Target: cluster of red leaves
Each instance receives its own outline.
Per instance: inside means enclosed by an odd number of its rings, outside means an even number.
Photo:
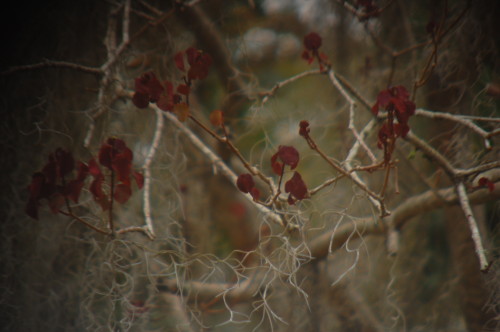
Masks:
[[[132,99],[133,104],[141,109],[148,107],[149,103],[156,103],[158,107],[164,111],[168,111],[176,113],[181,121],[185,120],[189,114],[188,98],[190,93],[193,80],[201,80],[207,77],[209,69],[212,63],[212,59],[210,55],[192,47],[177,53],[174,57],[174,62],[176,66],[180,71],[185,72],[182,83],[177,86],[174,92],[174,83],[167,81],[160,82],[153,72],[148,72],[135,79],[135,92]],[[186,59],[188,67],[186,65],[184,59]]]
[[[308,62],[308,64],[312,64],[316,58],[317,59],[321,70],[323,70],[324,66],[328,64],[328,57],[323,53],[318,51],[322,44],[322,39],[316,32],[312,32],[304,37],[303,43],[305,48],[302,54],[302,58]]]
[[[59,148],[54,153],[49,154],[49,161],[43,167],[41,172],[37,172],[32,175],[32,180],[28,188],[29,192],[29,196],[25,211],[31,218],[38,219],[38,209],[40,205],[40,200],[47,199],[50,207],[53,213],[58,213],[59,209],[63,206],[68,198],[77,203],[86,178],[88,174],[88,166],[81,162],[77,163],[77,176],[72,180],[68,181],[68,177],[75,169],[75,162],[71,153],[63,149]]]
[[[105,177],[99,165],[108,168],[111,174],[111,182],[113,195],[112,199],[122,204],[128,201],[132,193],[131,186],[131,177],[133,177],[138,187],[142,188],[144,182],[143,175],[135,171],[132,171],[132,165],[133,155],[132,151],[128,148],[123,140],[115,138],[109,138],[102,145],[98,153],[98,162],[94,159],[89,160],[89,171],[93,178],[89,188],[95,199],[101,206],[103,210],[108,210],[111,200],[103,190],[102,187],[105,182]],[[115,184],[115,177],[117,183]]]
[[[244,193],[250,193],[250,194],[256,202],[259,199],[260,195],[260,191],[255,187],[255,183],[251,174],[246,173],[238,176],[237,181],[237,185],[238,189]]]
[[[274,172],[281,177],[283,176],[285,167],[286,164],[293,170],[296,168],[300,159],[298,151],[293,146],[279,146],[278,150],[271,158],[271,165]],[[292,177],[285,184],[285,192],[289,193],[288,202],[290,205],[294,205],[297,200],[302,200],[308,196],[308,189],[300,174],[296,170]],[[251,174],[246,173],[239,176],[236,182],[238,189],[244,193],[250,193],[254,200],[257,201],[260,196],[260,191],[255,186],[253,178]]]
[[[50,154],[48,163],[43,167],[41,172],[34,173],[29,188],[29,196],[25,212],[34,219],[38,219],[38,210],[41,199],[47,199],[53,213],[59,213],[61,208],[69,199],[77,203],[86,178],[89,174],[94,178],[88,189],[104,210],[109,209],[110,199],[102,188],[105,178],[96,160],[93,158],[86,164],[80,161],[76,163],[71,153],[58,147],[54,153]],[[113,199],[120,203],[124,203],[131,197],[131,184],[130,177],[133,176],[139,188],[142,188],[144,180],[142,175],[131,168],[133,156],[132,151],[128,149],[123,141],[115,138],[110,138],[101,146],[98,157],[99,163],[109,169],[113,177],[116,176],[118,182],[113,189],[114,195]],[[69,179],[76,170],[76,177]]]
[[[378,115],[381,108],[387,111],[387,118],[378,133],[378,146],[380,149],[384,148],[384,159],[387,164],[391,157],[395,142],[398,137],[406,137],[410,129],[408,123],[409,119],[415,112],[415,105],[409,98],[409,94],[405,87],[401,86],[396,86],[382,91],[378,94],[376,103],[372,108],[373,115]],[[397,123],[393,122],[396,118]]]
[[[174,60],[176,65],[178,69],[184,72],[188,71],[187,72],[187,81],[190,82],[195,79],[201,80],[207,77],[209,69],[212,63],[212,59],[210,55],[194,48],[190,47],[184,51],[179,52],[174,56]],[[184,59],[185,57],[189,66],[186,70]]]
[[[279,176],[283,176],[285,165],[288,165],[293,171],[297,166],[300,159],[298,151],[293,146],[279,146],[278,150],[271,158],[271,165],[274,172]],[[295,171],[293,176],[285,184],[285,192],[289,193],[288,202],[290,205],[294,205],[297,200],[301,200],[307,197],[308,191],[307,187],[299,173]]]

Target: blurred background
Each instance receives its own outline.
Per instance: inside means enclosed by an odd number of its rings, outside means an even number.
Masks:
[[[492,195],[472,207],[491,263],[487,273],[481,273],[468,226],[459,206],[440,203],[399,220],[395,232],[399,237],[397,254],[391,256],[386,229],[369,197],[348,179],[341,179],[292,207],[284,202],[274,208],[298,229],[290,231],[269,221],[234,185],[172,120],[165,119],[158,148],[151,164],[151,203],[155,240],[149,239],[141,233],[127,233],[112,239],[60,214],[52,214],[44,202],[35,221],[24,214],[32,174],[40,170],[57,147],[68,149],[79,160],[88,161],[108,137],[122,138],[134,152],[134,169],[141,170],[150,150],[159,118],[153,109],[138,109],[121,92],[134,90],[134,78],[152,70],[160,80],[182,83],[182,73],[175,67],[174,54],[194,45],[214,58],[208,77],[195,83],[190,94],[190,113],[222,136],[221,130],[209,125],[210,112],[222,109],[230,138],[249,163],[277,182],[269,161],[280,145],[293,146],[301,153],[297,169],[310,190],[338,175],[298,134],[300,120],[308,120],[314,140],[328,156],[343,165],[355,141],[350,124],[360,131],[374,118],[356,94],[373,106],[379,92],[393,85],[404,85],[414,97],[417,108],[483,119],[476,124],[486,131],[498,133],[500,84],[500,30],[497,21],[499,1],[395,1],[274,0],[130,1],[128,25],[130,39],[123,50],[112,49],[122,41],[127,1],[77,1],[48,1],[29,5],[8,3],[2,11],[3,58],[1,66],[2,149],[1,298],[0,318],[5,331],[494,331],[499,329],[499,272],[498,253],[500,213],[498,181]],[[454,121],[415,116],[409,122],[412,131],[445,156],[457,168],[466,168],[500,160],[498,135],[490,135],[491,149],[485,149],[484,140],[473,130]],[[439,166],[408,141],[398,139],[393,157],[397,160],[398,180],[391,175],[385,197],[389,211],[413,202],[420,195],[454,185]],[[315,62],[310,64],[302,58],[304,36],[313,31],[323,37],[321,49],[357,106],[351,119],[348,101]],[[118,228],[144,225],[143,191],[135,189],[130,200],[113,211]],[[233,153],[189,120],[183,124],[237,174],[248,172]],[[86,221],[105,228],[107,218],[85,188],[75,210]],[[361,179],[376,193],[383,186],[385,171],[359,172]],[[113,59],[107,77],[53,62],[60,61],[96,68]],[[377,146],[378,122],[364,139],[378,161],[383,161],[383,152]],[[370,155],[362,148],[352,161],[352,165],[371,165]],[[307,74],[272,91],[275,85],[303,72]],[[264,201],[270,193],[264,182],[256,181]],[[498,168],[491,171],[491,179],[498,178]],[[478,182],[471,178],[468,183],[470,190]],[[422,86],[414,90],[415,82],[422,78]],[[86,144],[92,124],[96,128]],[[286,170],[284,180],[294,173]]]

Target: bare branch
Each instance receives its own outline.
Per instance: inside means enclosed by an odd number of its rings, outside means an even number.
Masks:
[[[262,101],[262,105],[266,104],[268,101],[270,97],[274,96],[274,95],[279,89],[304,77],[310,76],[312,75],[323,74],[324,72],[318,69],[313,69],[315,70],[311,70],[303,72],[282,81],[275,84],[275,85],[271,90],[259,93],[259,95],[264,97]]]
[[[471,130],[475,132],[479,135],[484,139],[484,144],[486,149],[491,150],[491,143],[489,139],[491,133],[488,132],[483,129],[475,124],[469,119],[454,115],[454,114],[438,112],[421,109],[417,109],[415,112],[415,115],[427,117],[433,119],[439,118],[448,120],[456,122],[471,129]],[[493,117],[491,120],[495,120]]]
[[[151,145],[147,156],[142,167],[144,171],[144,183],[143,206],[143,211],[146,225],[145,226],[150,234],[154,237],[153,221],[151,215],[151,205],[150,201],[151,185],[151,171],[150,167],[159,145],[162,135],[164,123],[163,112],[159,109],[155,109],[156,115],[156,126],[154,134],[153,141]]]
[[[464,213],[470,228],[471,234],[475,247],[476,253],[479,259],[480,265],[480,270],[485,270],[488,266],[488,262],[486,258],[485,253],[477,223],[472,212],[470,204],[469,199],[466,192],[464,182],[457,183],[456,189],[458,194],[458,198],[462,209]]]
[[[451,204],[455,205],[460,204],[457,194],[454,187],[444,189],[440,189],[438,197],[431,189],[425,192],[408,198],[392,211],[391,215],[385,218],[382,222],[371,217],[363,218],[340,226],[334,231],[326,232],[310,242],[310,247],[311,254],[314,258],[319,259],[326,257],[330,250],[334,251],[342,247],[347,240],[369,235],[377,235],[385,234],[386,228],[383,224],[389,225],[393,224],[396,231],[400,230],[411,218]],[[478,204],[493,200],[500,198],[500,182],[495,182],[495,189],[492,193],[487,189],[481,189],[474,192],[469,195],[469,202],[472,204]]]

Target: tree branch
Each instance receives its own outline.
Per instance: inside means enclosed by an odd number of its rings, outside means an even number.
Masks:
[[[348,239],[354,239],[364,235],[376,235],[385,234],[386,227],[384,227],[380,221],[371,217],[366,217],[341,226],[334,231],[327,232],[311,241],[309,246],[312,256],[317,259],[325,258],[329,253],[341,248]],[[454,187],[439,190],[439,197],[431,189],[425,192],[408,198],[392,211],[391,215],[385,218],[384,222],[388,225],[392,224],[398,232],[411,218],[431,211],[442,207],[446,205],[455,205],[460,204],[459,199]],[[487,189],[481,189],[474,192],[469,195],[469,202],[472,204],[478,204],[500,198],[500,182],[495,182],[495,189],[492,193]],[[498,181],[498,176],[497,178],[491,181]]]

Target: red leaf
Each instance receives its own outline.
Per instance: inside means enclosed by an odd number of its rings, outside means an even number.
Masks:
[[[132,194],[130,186],[122,183],[115,185],[114,194],[114,198],[117,202],[122,204],[126,202],[127,202],[131,195]]]
[[[238,176],[237,183],[236,183],[239,190],[243,192],[244,193],[249,193],[251,190],[255,185],[253,178],[251,174],[246,173]]]
[[[177,92],[183,95],[189,95],[190,91],[190,87],[188,85],[184,84],[180,84],[177,88]]]
[[[32,174],[32,180],[28,188],[30,193],[30,198],[36,199],[41,198],[44,184],[46,178],[44,174],[39,172]]]
[[[144,184],[144,178],[143,174],[135,171],[131,174],[133,174],[134,178],[139,189],[143,189],[142,188]]]
[[[60,148],[57,148],[54,155],[57,163],[58,172],[58,176],[62,177],[73,171],[74,167],[74,159],[71,153],[70,152]]]
[[[153,72],[148,72],[135,79],[135,92],[137,92],[148,96],[150,102],[156,102],[159,98],[161,94],[164,90],[162,85]]]
[[[256,187],[252,187],[254,188],[251,188],[250,193],[253,198],[254,201],[258,201],[260,197],[260,192]]]
[[[115,155],[112,161],[112,169],[116,172],[118,180],[124,182],[130,182],[129,177],[130,177],[133,155],[131,149],[125,148],[122,152]]]
[[[112,168],[113,151],[113,147],[109,144],[104,143],[101,147],[98,153],[98,158],[99,162],[101,165],[106,167],[111,170]]]
[[[312,32],[310,33],[304,37],[304,45],[306,49],[311,51],[316,50],[322,45],[322,40],[320,36],[316,33],[314,32]]]
[[[170,81],[166,81],[164,82],[165,88],[165,92],[161,94],[159,99],[157,102],[157,106],[164,111],[172,111],[174,105],[173,94],[174,96],[173,89],[173,85]]]
[[[197,79],[204,79],[208,74],[208,70],[212,63],[212,59],[210,55],[201,51],[202,50],[197,50],[193,48],[187,48],[186,53],[187,57],[190,67],[188,71],[188,80]]]
[[[106,196],[103,190],[102,189],[102,185],[104,181],[104,177],[102,175],[100,176],[96,176],[92,182],[91,183],[89,189],[92,194],[93,195],[95,200],[98,201],[105,197]]]
[[[294,147],[290,146],[279,146],[278,152],[277,152],[280,159],[281,159],[284,164],[288,165],[292,168],[290,169],[294,169],[296,168],[299,161],[299,154],[297,150]]]
[[[394,124],[394,132],[396,136],[397,137],[406,137],[407,133],[409,132],[410,128],[406,123],[398,123]]]
[[[196,63],[196,61],[198,57],[198,51],[193,47],[189,47],[191,48],[186,49],[185,53],[186,53],[188,63],[191,66]]]
[[[274,173],[281,176],[282,175],[284,170],[283,166],[284,166],[283,164],[277,161],[278,155],[278,153],[275,153],[271,158],[271,166],[273,170]]]
[[[176,53],[174,57],[174,61],[177,68],[182,71],[185,71],[184,60],[184,52],[181,51],[181,52]]]
[[[102,173],[99,166],[94,158],[93,158],[89,161],[88,165],[89,173],[95,178],[103,175],[102,174]]]
[[[68,198],[72,200],[73,202],[78,203],[79,197],[82,189],[84,185],[84,182],[80,180],[74,180],[72,181],[71,181],[66,185],[65,192]]]
[[[56,162],[53,154],[49,154],[49,161],[44,167],[41,172],[45,175],[46,179],[46,182],[51,184],[54,185],[56,184],[58,171],[57,170],[57,164]]]
[[[147,94],[142,93],[138,92],[135,92],[132,98],[132,101],[135,106],[141,109],[147,108],[149,104],[149,95]]]
[[[77,165],[78,171],[77,177],[76,180],[80,181],[84,181],[88,175],[89,173],[89,167],[85,164],[84,163],[79,161]]]
[[[285,191],[286,193],[290,193],[295,199],[300,200],[301,200],[307,197],[308,191],[307,187],[303,180],[301,176],[298,172],[294,172],[294,174],[291,179],[286,182],[285,185]]]

